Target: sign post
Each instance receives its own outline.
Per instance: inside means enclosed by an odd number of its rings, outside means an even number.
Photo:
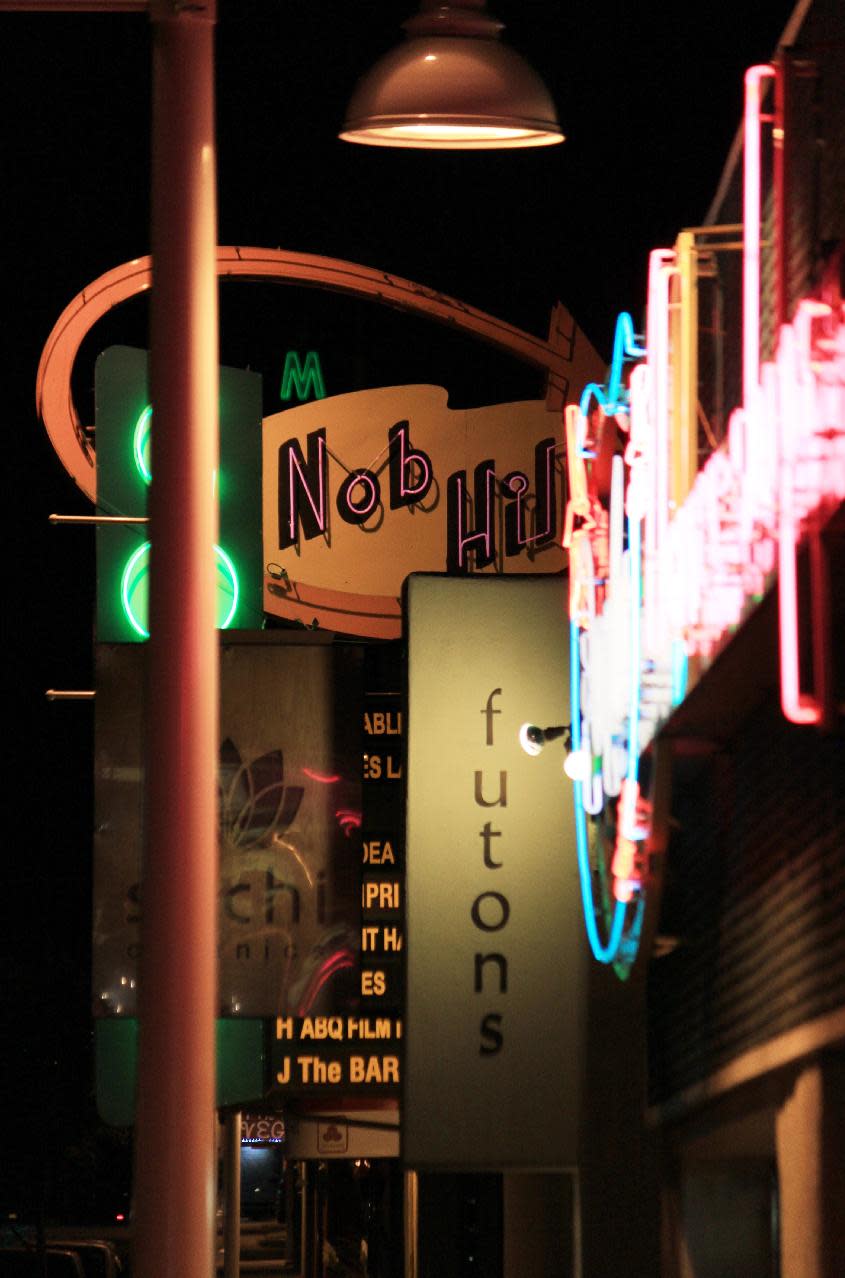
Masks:
[[[150,679],[142,981],[137,1132],[135,1150],[135,1274],[140,1278],[169,1274],[187,1278],[207,1278],[214,1265],[215,1103],[215,1020],[217,1008],[217,817],[216,808],[218,673],[213,546],[217,539],[216,499],[212,489],[218,446],[218,341],[213,53],[215,4],[209,0],[185,8],[155,0],[151,6],[153,49],[152,241],[155,267],[151,328],[155,472],[151,495]],[[183,989],[191,990],[191,1016],[184,1015]]]

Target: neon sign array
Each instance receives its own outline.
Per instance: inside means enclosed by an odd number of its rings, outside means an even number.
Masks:
[[[759,351],[760,85],[773,69],[756,67],[747,72],[744,267],[743,403],[730,417],[726,441],[700,469],[684,502],[675,508],[670,498],[672,467],[683,444],[672,410],[672,379],[682,372],[670,343],[670,282],[679,269],[674,250],[656,250],[650,256],[647,333],[644,345],[626,313],[617,322],[613,359],[607,384],[586,386],[579,405],[565,410],[570,490],[562,540],[570,555],[572,752],[565,766],[574,784],[577,851],[587,932],[593,955],[625,977],[637,954],[646,894],[650,811],[639,785],[639,755],[686,692],[689,657],[705,666],[778,574],[781,702],[785,717],[798,724],[821,723],[825,712],[822,673],[814,669],[815,687],[802,691],[799,673],[797,555],[802,539],[813,537],[845,497],[845,311],[809,298],[798,304],[792,323],[781,327],[774,360],[761,365]],[[599,447],[606,427],[627,435],[624,456],[613,457],[609,504],[601,489]],[[599,848],[600,904],[594,898],[588,816],[608,833],[610,873]],[[813,598],[811,623],[822,625],[826,600]]]

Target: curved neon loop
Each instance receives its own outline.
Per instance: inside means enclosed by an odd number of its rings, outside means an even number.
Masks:
[[[645,356],[646,351],[641,339],[635,333],[633,320],[629,312],[622,312],[617,316],[612,357],[607,384],[588,383],[582,392],[579,403],[579,447],[582,456],[589,457],[596,455],[585,448],[584,432],[591,399],[595,399],[608,417],[628,412],[629,396],[621,381],[625,363]]]
[[[354,956],[350,949],[344,948],[328,956],[312,976],[309,984],[296,1010],[296,1015],[300,1016],[307,1015],[325,984],[338,972],[354,967]]]
[[[219,624],[218,629],[228,629],[237,611],[240,593],[238,575],[230,556],[220,546],[215,544],[214,548],[215,554],[222,563],[227,574],[232,584],[232,598],[230,607],[225,619]]]
[[[143,639],[149,639],[149,630],[136,614],[129,594],[135,583],[136,570],[142,574],[149,570],[138,566],[145,555],[149,555],[151,545],[150,541],[144,541],[131,555],[124,568],[121,580],[121,603],[127,619],[134,630]],[[215,544],[214,550],[218,565],[222,565],[225,574],[231,585],[231,601],[224,619],[218,623],[217,629],[228,629],[237,611],[240,591],[238,575],[233,562],[230,557],[220,546]]]
[[[598,962],[612,964],[618,976],[625,980],[637,955],[645,907],[634,846],[646,833],[640,826],[638,771],[642,690],[642,636],[641,632],[642,576],[642,466],[635,467],[636,453],[631,453],[632,479],[627,503],[623,501],[624,476],[620,462],[614,461],[611,509],[608,525],[608,604],[617,597],[624,573],[628,579],[629,679],[627,693],[627,728],[625,748],[625,774],[617,809],[617,845],[613,868],[615,904],[611,910],[603,868],[601,908],[594,897],[586,815],[600,813],[606,800],[601,785],[592,785],[593,777],[574,780],[576,846],[583,911],[590,949]],[[630,391],[621,384],[625,362],[646,356],[646,345],[635,335],[632,317],[626,311],[617,318],[612,361],[606,386],[590,383],[583,391],[574,421],[568,417],[567,426],[575,428],[570,447],[570,463],[594,456],[585,446],[587,414],[594,400],[606,415],[630,414]],[[570,611],[570,700],[572,711],[572,752],[592,758],[593,744],[582,736],[581,659],[581,628],[589,623],[580,610]],[[589,555],[590,542],[597,532],[594,520],[574,534],[569,526],[569,540]],[[602,940],[597,914],[602,914],[608,939]],[[623,554],[622,525],[628,529],[628,550]],[[582,498],[588,498],[585,473],[581,476]]]
[[[143,556],[149,554],[150,542],[145,541],[135,550],[126,564],[121,579],[121,601],[126,616],[131,626],[141,638],[145,639],[149,638],[149,632],[136,617],[129,596],[129,590],[136,567]]]
[[[147,453],[149,448],[152,412],[152,405],[147,405],[138,417],[133,435],[133,455],[136,467],[144,482],[149,486],[152,479],[151,469],[147,461]]]
[[[310,779],[321,784],[333,784],[340,780],[340,774],[324,774],[303,765],[301,771]]]
[[[584,360],[558,349],[551,341],[536,337],[467,304],[419,284],[357,263],[286,250],[236,246],[217,246],[217,271],[220,278],[253,281],[271,280],[308,285],[371,299],[463,330],[548,373],[556,385],[566,385],[579,370],[589,367],[597,357],[582,334],[577,341]],[[56,454],[72,479],[91,501],[96,501],[95,451],[83,429],[71,393],[71,375],[82,341],[98,320],[112,308],[152,287],[152,261],[148,255],[116,266],[87,285],[63,310],[44,345],[36,380],[36,407]]]

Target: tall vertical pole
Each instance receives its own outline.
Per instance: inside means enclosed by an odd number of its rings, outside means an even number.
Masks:
[[[152,0],[153,80],[151,385],[153,477],[150,498],[151,553],[146,750],[146,841],[144,854],[139,1066],[136,1140],[134,1272],[137,1278],[208,1278],[212,1273],[216,1178],[215,1141],[215,1052],[217,877],[216,770],[218,726],[218,674],[213,547],[216,540],[216,506],[213,483],[218,443],[218,348],[213,70],[214,0]]]
[[[231,1111],[226,1114],[225,1123],[224,1158],[224,1267],[223,1278],[240,1278],[241,1221],[241,1111]]]
[[[414,1170],[405,1170],[404,1175],[404,1264],[403,1268],[404,1278],[418,1278],[419,1200],[419,1190],[418,1173]]]

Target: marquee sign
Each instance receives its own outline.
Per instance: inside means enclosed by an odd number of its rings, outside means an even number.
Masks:
[[[558,534],[566,498],[559,414],[547,411],[544,401],[528,401],[457,410],[449,407],[447,390],[437,386],[415,385],[360,391],[311,402],[265,418],[263,433],[264,610],[274,616],[381,639],[400,635],[402,580],[412,571],[447,570],[452,573],[562,572],[565,561]]]

